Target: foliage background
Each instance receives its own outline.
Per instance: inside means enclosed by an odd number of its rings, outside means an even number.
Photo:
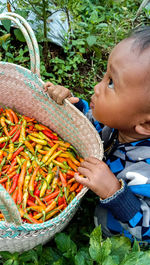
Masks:
[[[17,12],[26,18],[28,13],[27,8],[33,10],[42,22],[41,26],[36,34],[40,50],[41,64],[41,78],[45,81],[50,81],[70,88],[74,94],[89,101],[95,84],[100,81],[106,71],[108,55],[113,47],[121,40],[126,37],[132,29],[141,25],[149,25],[149,20],[144,9],[136,19],[136,13],[142,1],[138,0],[110,0],[106,1],[102,0],[86,0],[82,1],[74,0],[62,0],[56,1],[38,0],[17,0],[18,6]],[[122,264],[131,264],[129,260],[121,264],[119,259],[114,261],[110,260],[101,262],[87,259],[87,251],[81,251],[82,256],[78,261],[72,260],[72,255],[67,259],[60,259],[58,246],[53,239],[43,249],[39,247],[35,252],[31,252],[20,260],[18,254],[12,258],[11,254],[9,257],[4,255],[1,262],[6,265],[11,264],[51,264],[55,265],[60,264],[78,264],[82,265],[99,264],[109,265]],[[93,217],[94,215],[94,209],[99,199],[89,190],[82,201],[79,209],[75,216],[64,231],[74,242],[80,250],[84,247],[89,247],[89,239],[94,227]],[[4,61],[16,63],[28,68],[30,64],[29,59],[28,49],[23,37],[18,29],[12,28],[10,24],[6,21],[0,28],[0,59]],[[65,38],[63,47],[60,47],[49,41],[47,37],[46,20],[49,14],[49,9],[52,4],[55,4],[55,8],[63,10],[68,18],[69,27],[69,31]],[[41,254],[45,257],[45,261],[38,261]],[[133,264],[150,264],[142,261]],[[0,3],[1,12],[3,11],[4,5]],[[124,244],[124,254],[128,253]],[[137,245],[133,250],[139,251]],[[3,38],[10,33],[9,38]],[[109,241],[103,244],[109,246]],[[51,256],[54,260],[49,261]],[[141,260],[138,255],[137,260]],[[129,251],[132,246],[130,245]]]

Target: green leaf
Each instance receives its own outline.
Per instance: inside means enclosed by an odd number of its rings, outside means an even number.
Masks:
[[[104,261],[102,264],[103,265],[119,265],[119,262],[114,261],[113,257],[112,256],[108,256]]]
[[[131,241],[127,238],[123,236],[114,236],[110,238],[112,244],[111,249],[111,255],[114,255],[119,257],[120,262],[122,261],[126,254],[128,254],[131,248]]]
[[[12,255],[10,252],[6,251],[1,251],[0,254],[1,257],[6,260],[12,258],[13,253]]]
[[[10,32],[11,22],[10,20],[6,19],[5,19],[1,21],[2,24],[7,31],[8,32]]]
[[[99,264],[101,261],[102,255],[101,251],[102,237],[101,226],[99,226],[95,228],[92,232],[90,236],[90,244],[89,251],[90,255],[93,260],[98,262]]]
[[[16,39],[22,42],[26,42],[26,41],[21,31],[19,30],[21,29],[14,29],[14,33],[16,37]]]
[[[32,250],[28,250],[30,251],[23,252],[23,254],[21,254],[20,259],[20,261],[24,262],[31,261],[38,261],[38,257],[36,251]]]
[[[95,43],[96,45],[97,37],[93,35],[89,36],[88,36],[86,40],[87,40],[87,44],[90,46],[93,46]]]
[[[93,262],[89,254],[89,252],[88,248],[81,248],[77,253],[75,257],[75,265],[93,265]]]
[[[58,233],[60,234],[56,234],[55,239],[56,244],[58,249],[63,253],[64,253],[65,258],[66,257],[70,257],[71,256],[73,257],[77,252],[77,247],[75,243],[71,240],[70,236],[65,234],[66,233]]]
[[[136,239],[135,239],[133,244],[132,251],[132,252],[136,252],[140,251],[140,247]]]
[[[10,259],[6,261],[3,265],[12,265],[13,263],[13,259]]]

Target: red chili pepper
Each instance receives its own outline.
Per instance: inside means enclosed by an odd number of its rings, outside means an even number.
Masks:
[[[59,170],[59,174],[63,187],[66,187],[67,186],[67,182],[65,177],[67,176],[64,174],[60,171]]]
[[[82,190],[83,186],[81,183],[77,189],[76,188],[76,193],[78,193]]]
[[[19,156],[19,153],[25,149],[23,148],[25,147],[21,146],[13,153],[12,158],[13,160],[18,154]]]
[[[15,112],[11,109],[9,109],[10,112],[13,117],[15,124],[19,123],[18,122],[18,118]]]
[[[9,135],[12,136],[16,131],[19,127],[18,123],[17,125],[13,126],[11,130],[9,131]]]
[[[24,178],[26,173],[27,161],[24,161],[23,166],[22,164],[21,170],[18,181],[18,194],[17,201],[19,205],[22,201],[23,197],[23,191],[22,187],[23,189]]]
[[[42,132],[48,137],[54,140],[58,140],[58,137],[52,133],[48,131],[44,130]]]
[[[15,203],[17,203],[18,191],[17,187],[16,190],[13,192],[12,197]]]
[[[5,145],[5,143],[0,143],[0,148],[3,148]]]
[[[19,138],[20,133],[20,129],[18,129],[15,134],[12,138],[11,141],[14,142]]]
[[[35,196],[39,196],[40,194],[40,190],[38,189],[37,188],[34,192],[34,193]]]
[[[43,200],[47,202],[48,201],[55,198],[59,193],[61,191],[56,191],[52,193],[51,194],[44,197]]]
[[[36,205],[32,200],[28,199],[27,201],[27,205],[30,206],[36,206]]]
[[[13,178],[13,183],[9,191],[9,195],[10,193],[11,195],[12,191],[13,193],[16,188],[18,182],[19,174],[16,174]]]

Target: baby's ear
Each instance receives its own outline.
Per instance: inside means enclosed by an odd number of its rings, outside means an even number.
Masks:
[[[143,123],[136,125],[135,128],[136,133],[137,133],[144,136],[150,136],[150,120],[148,121],[146,121]]]

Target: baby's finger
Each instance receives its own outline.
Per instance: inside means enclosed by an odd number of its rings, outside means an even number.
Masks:
[[[65,90],[61,90],[61,91],[57,98],[57,102],[58,104],[62,104],[64,99],[69,97],[71,94],[71,92],[67,89],[63,89]]]
[[[74,104],[79,102],[79,98],[77,97],[68,97],[70,98],[66,98],[68,99],[70,103]]]
[[[91,173],[91,172],[88,168],[80,167],[82,166],[78,167],[78,172],[82,175],[83,175],[88,178],[90,177]]]
[[[92,164],[97,165],[100,161],[100,160],[94,157],[88,157],[84,160]]]
[[[88,179],[86,178],[80,177],[78,173],[75,173],[74,176],[75,180],[81,184],[85,186],[88,186]]]
[[[49,87],[53,85],[54,84],[50,82],[46,82],[45,84],[44,82],[44,90],[47,91],[48,90],[48,86]]]

